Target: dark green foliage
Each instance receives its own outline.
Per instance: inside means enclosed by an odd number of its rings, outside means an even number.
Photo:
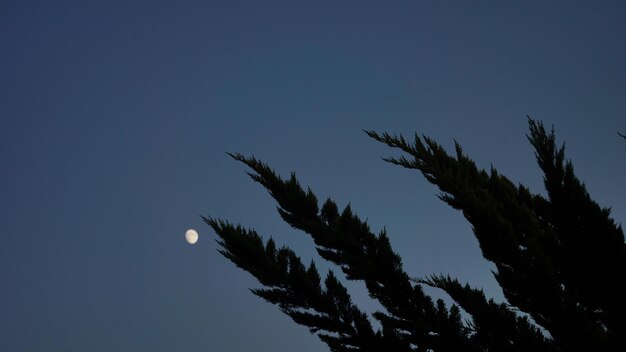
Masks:
[[[259,160],[236,154],[230,156],[251,168],[250,177],[265,187],[278,204],[278,212],[285,222],[311,236],[321,257],[337,265],[348,280],[363,280],[371,297],[385,308],[372,316],[380,322],[381,330],[374,331],[367,315],[353,304],[345,288],[330,271],[323,285],[313,262],[307,269],[289,248],[277,249],[272,238],[265,243],[256,232],[210,218],[204,219],[220,237],[221,253],[240,267],[254,275],[265,288],[253,290],[255,294],[277,305],[297,323],[306,326],[328,344],[332,351],[532,351],[623,350],[626,346],[625,301],[626,249],[622,230],[610,217],[609,209],[601,207],[590,198],[584,186],[574,175],[572,164],[564,159],[564,148],[556,146],[554,132],[547,133],[541,123],[530,120],[529,142],[534,146],[538,163],[543,172],[548,198],[532,193],[523,186],[516,186],[493,168],[488,172],[478,169],[457,144],[455,156],[451,156],[431,138],[416,136],[411,144],[402,137],[366,131],[369,136],[392,147],[401,149],[407,156],[384,159],[391,163],[419,171],[441,190],[440,198],[461,212],[472,225],[484,257],[496,265],[496,277],[509,304],[499,304],[487,299],[483,292],[449,277],[435,276],[424,279],[411,279],[403,268],[401,258],[392,251],[387,233],[373,234],[366,223],[353,214],[349,206],[340,211],[334,201],[327,199],[320,208],[314,192],[302,188],[293,174],[285,181]],[[441,299],[435,302],[422,291],[422,284],[442,289],[471,317],[471,321],[463,323],[458,306],[446,307]],[[525,316],[517,314],[518,310],[527,314],[548,333],[549,338]]]

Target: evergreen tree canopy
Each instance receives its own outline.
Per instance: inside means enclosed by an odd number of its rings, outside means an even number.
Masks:
[[[497,303],[486,297],[483,291],[448,276],[437,275],[415,279],[405,272],[400,257],[392,250],[388,235],[383,231],[376,233],[347,206],[341,212],[331,198],[320,204],[311,189],[304,189],[293,174],[287,179],[281,178],[267,165],[255,158],[236,154],[230,155],[250,168],[249,176],[267,189],[278,205],[278,212],[285,222],[311,236],[321,257],[337,265],[348,280],[362,280],[371,296],[385,308],[372,314],[382,328],[374,329],[370,317],[353,303],[347,290],[331,270],[322,281],[314,262],[306,267],[297,255],[287,247],[278,248],[272,239],[265,241],[253,230],[210,217],[204,219],[219,236],[220,253],[256,278],[264,287],[251,291],[279,308],[297,323],[307,327],[335,351],[626,351],[626,248],[622,229],[610,216],[610,209],[601,207],[591,199],[583,183],[575,176],[572,163],[565,159],[564,146],[557,146],[554,131],[547,132],[541,123],[529,119],[529,138],[544,176],[546,196],[534,194],[522,185],[517,186],[494,169],[481,171],[457,144],[452,156],[431,138],[417,135],[410,142],[399,136],[366,131],[371,138],[403,151],[405,156],[384,159],[390,163],[418,170],[441,191],[440,198],[454,208],[460,210],[472,226],[484,257],[496,265],[495,277],[508,303]],[[423,290],[424,285],[443,289],[455,303],[448,308],[441,299],[434,302]],[[461,308],[471,319],[461,319]]]

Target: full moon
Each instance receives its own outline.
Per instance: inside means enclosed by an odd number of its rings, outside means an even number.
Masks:
[[[198,235],[197,231],[193,229],[190,229],[185,232],[185,237],[186,241],[190,244],[195,244],[198,240]]]

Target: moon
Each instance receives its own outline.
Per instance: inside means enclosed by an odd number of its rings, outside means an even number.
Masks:
[[[185,237],[186,241],[190,244],[195,244],[198,240],[198,234],[196,230],[192,229],[188,229],[185,233]]]

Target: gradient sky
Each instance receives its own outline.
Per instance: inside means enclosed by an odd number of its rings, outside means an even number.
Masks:
[[[348,204],[377,231],[385,226],[410,275],[448,273],[481,288],[499,300],[503,299],[465,219],[436,198],[437,190],[415,172],[384,163],[379,157],[395,153],[365,136],[362,129],[432,136],[448,148],[456,138],[481,167],[494,168],[542,193],[542,180],[526,137],[526,114],[555,126],[559,140],[567,142],[567,152],[595,200],[612,209],[618,223],[626,219],[626,143],[615,132],[626,130],[626,3],[622,1],[175,1],[31,1],[0,1],[0,351],[50,351],[155,352],[176,351],[326,351],[326,345],[247,290],[258,286],[253,278],[216,253],[215,236],[199,215],[221,217],[252,227],[299,252],[306,263],[315,257],[311,239],[282,223],[267,192],[244,175],[245,168],[225,155],[226,151],[256,155],[285,175],[293,171],[323,199],[331,195],[341,206]],[[361,284],[351,284],[355,301],[375,310]],[[183,241],[186,228],[197,228],[201,238],[194,247]]]

